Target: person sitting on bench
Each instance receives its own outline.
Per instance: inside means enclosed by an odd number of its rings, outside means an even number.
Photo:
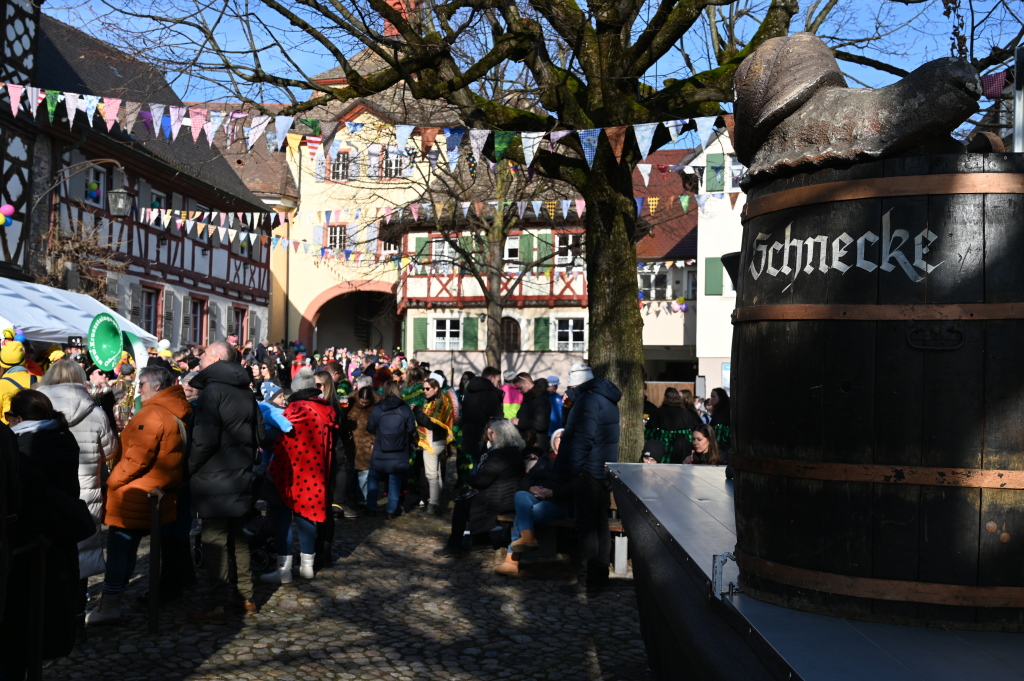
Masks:
[[[516,512],[511,540],[505,560],[494,569],[497,574],[518,574],[520,556],[523,552],[540,548],[534,534],[536,525],[567,519],[572,502],[572,486],[569,478],[554,474],[552,463],[557,455],[563,429],[557,429],[550,438],[551,455],[526,461],[528,470],[514,499]]]

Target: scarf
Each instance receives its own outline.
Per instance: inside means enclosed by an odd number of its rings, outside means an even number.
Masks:
[[[432,422],[443,427],[446,433],[446,443],[451,443],[454,439],[455,412],[450,396],[442,390],[434,400],[425,403],[424,412]],[[429,441],[431,437],[430,430],[424,426],[419,427],[421,441],[425,439]]]
[[[422,383],[418,383],[402,389],[402,397],[411,409],[417,406],[424,406],[426,402],[426,398]]]
[[[53,419],[46,420],[24,420],[10,428],[17,435],[23,433],[33,433],[45,430],[59,430],[59,425],[57,421]]]

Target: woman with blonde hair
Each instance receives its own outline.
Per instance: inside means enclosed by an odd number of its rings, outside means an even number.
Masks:
[[[104,573],[105,567],[100,530],[103,511],[102,487],[107,463],[113,460],[118,449],[118,440],[103,409],[95,402],[88,389],[88,378],[82,366],[71,359],[61,359],[54,362],[35,388],[49,398],[55,410],[64,414],[71,433],[79,444],[78,467],[79,496],[88,506],[97,530],[94,535],[79,543],[79,562],[80,578],[83,582],[80,605],[84,614],[86,592],[84,583],[92,576]]]

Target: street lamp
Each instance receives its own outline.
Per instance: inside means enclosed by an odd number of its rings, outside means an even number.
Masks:
[[[126,217],[130,214],[133,198],[129,192],[123,189],[114,189],[108,192],[107,195],[110,215],[114,217]]]

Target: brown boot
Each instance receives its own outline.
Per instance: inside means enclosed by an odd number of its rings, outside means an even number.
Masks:
[[[539,548],[540,544],[536,541],[534,533],[532,530],[522,530],[520,538],[511,545],[511,549],[516,552],[519,553]]]
[[[505,561],[499,564],[495,569],[495,573],[499,574],[514,575],[519,573],[519,553],[506,552]]]

